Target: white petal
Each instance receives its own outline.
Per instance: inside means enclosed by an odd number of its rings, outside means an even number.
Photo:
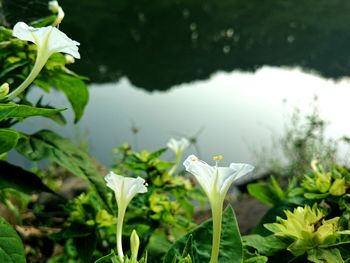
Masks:
[[[231,163],[228,169],[230,170],[221,170],[221,175],[219,172],[219,181],[220,193],[225,196],[227,192],[233,182],[252,171],[254,167],[248,164],[242,163]]]
[[[179,140],[177,140],[173,138],[170,139],[167,145],[168,148],[175,152],[175,154],[177,154],[183,152],[190,144],[189,140],[183,137]]]
[[[147,187],[143,184],[145,184],[145,180],[144,179],[140,177],[134,178],[128,177],[124,177],[125,180],[124,185],[125,198],[127,202],[130,202],[133,197],[138,193],[143,193],[147,192]]]
[[[199,160],[195,155],[189,155],[183,164],[188,172],[192,173],[208,196],[211,196],[212,192],[213,185],[215,181],[215,169],[203,161]]]
[[[167,147],[176,153],[178,149],[177,147],[177,143],[175,139],[173,138],[171,138],[167,144]]]
[[[78,51],[78,46],[81,44],[69,38],[66,34],[59,30],[55,27],[52,27],[52,32],[51,32],[48,44],[48,50],[49,50],[53,53],[61,52],[64,53],[69,54],[76,58],[80,59],[80,55]]]
[[[44,52],[50,55],[54,53],[61,52],[69,54],[76,58],[80,58],[80,55],[78,51],[78,47],[79,43],[71,39],[65,34],[56,28],[51,26],[44,27],[40,28],[34,28],[29,26],[23,22],[18,22],[14,27],[13,32],[13,36],[17,37],[17,38],[35,43],[38,47],[38,51],[41,48],[45,48]]]
[[[40,30],[29,26],[25,23],[23,22],[20,22],[16,23],[13,29],[13,36],[14,36],[22,40],[24,40],[32,42],[36,44],[39,44],[36,42],[38,42],[36,38],[35,40],[35,32],[37,32]],[[42,32],[43,32],[43,30],[39,31]]]
[[[108,175],[105,176],[105,181],[107,182],[107,186],[113,190],[115,194],[118,205],[118,206],[122,204],[126,205],[127,206],[128,204],[137,193],[143,193],[147,192],[147,188],[144,184],[145,180],[140,177],[135,178],[118,175],[111,171]]]

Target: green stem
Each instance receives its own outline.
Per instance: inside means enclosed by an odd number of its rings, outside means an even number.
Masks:
[[[222,214],[223,202],[220,200],[214,200],[214,202],[210,202],[211,204],[212,215],[213,225],[212,246],[211,256],[210,263],[218,263],[219,252],[220,246],[221,229],[222,221]]]
[[[45,65],[50,56],[53,52],[49,50],[48,49],[48,43],[52,30],[52,29],[46,34],[44,39],[40,45],[40,47],[38,43],[40,42],[38,38],[34,35],[33,36],[37,45],[37,54],[34,66],[31,71],[27,78],[20,84],[21,85],[8,95],[3,98],[8,101],[10,101],[11,100],[20,94],[33,82],[40,72]]]
[[[124,217],[126,209],[125,205],[120,207],[118,207],[118,211],[117,226],[116,240],[117,244],[117,248],[118,256],[121,262],[124,262],[124,256],[122,244],[122,230]]]
[[[19,87],[6,96],[4,97],[8,100],[11,100],[20,94],[33,82],[44,66],[45,65],[48,58],[43,57],[41,54],[38,54],[33,68],[32,69],[32,70],[25,80],[21,83]]]

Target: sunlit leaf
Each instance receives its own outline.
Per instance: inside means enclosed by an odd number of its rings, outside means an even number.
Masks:
[[[107,194],[106,185],[101,174],[97,170],[91,158],[83,151],[73,144],[67,139],[61,137],[52,131],[46,130],[42,130],[32,135],[26,136],[24,139],[19,141],[16,150],[18,151],[31,160],[36,161],[44,159],[48,159],[61,165],[74,174],[88,180],[91,186],[95,188],[97,192],[109,209],[107,198]]]
[[[183,255],[184,247],[186,251],[190,251],[193,253],[193,262],[209,262],[212,244],[212,220],[210,219],[188,233],[174,244],[167,253],[164,259],[163,263],[172,263],[174,258],[181,259]],[[239,263],[243,262],[243,250],[241,237],[234,212],[232,208],[229,207],[224,211],[222,223],[222,230],[220,244],[219,262]],[[193,238],[191,251],[188,246],[188,241],[191,235]]]
[[[0,262],[7,263],[25,263],[26,261],[25,259],[24,248],[21,240],[14,229],[13,230],[12,226],[7,223],[6,220],[0,217],[0,234],[1,232],[0,239]]]
[[[19,138],[20,138],[20,134],[17,131],[9,129],[0,129],[0,154],[6,153],[16,146]]]
[[[54,115],[66,109],[62,109],[42,108],[32,107],[32,106],[10,103],[8,104],[0,104],[0,121],[7,118],[23,118],[31,116],[47,116]]]

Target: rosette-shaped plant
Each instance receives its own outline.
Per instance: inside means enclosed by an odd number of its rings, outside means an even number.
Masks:
[[[348,231],[340,231],[338,225],[339,217],[336,217],[326,220],[322,211],[315,206],[312,208],[305,206],[305,207],[296,207],[293,212],[289,211],[285,211],[286,219],[283,219],[277,216],[277,223],[267,224],[264,225],[267,229],[274,233],[274,235],[283,239],[290,243],[287,249],[295,256],[300,256],[307,253],[307,258],[312,262],[343,262],[340,252],[334,245],[339,241],[341,234],[349,234]]]

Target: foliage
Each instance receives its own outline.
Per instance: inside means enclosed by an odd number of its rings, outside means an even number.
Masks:
[[[200,225],[180,239],[176,241],[176,242],[167,253],[164,259],[163,263],[182,262],[189,254],[192,262],[208,262],[210,259],[211,242],[212,232],[212,220],[208,220]],[[243,262],[243,251],[241,238],[235,215],[232,208],[228,207],[225,211],[223,217],[223,222],[220,246],[219,262],[227,262],[238,263]]]
[[[0,262],[17,263],[26,263],[24,249],[21,240],[14,229],[8,224],[4,218],[0,218],[0,230],[1,234],[0,245]]]
[[[39,47],[12,37],[11,29],[0,27],[0,62],[3,69],[0,74],[0,205],[10,216],[0,219],[0,262],[29,262],[70,263],[88,262],[137,263],[158,262],[171,263],[226,262],[235,263],[280,262],[281,258],[286,262],[350,262],[350,204],[350,170],[335,163],[336,142],[325,140],[325,123],[315,111],[306,118],[306,124],[300,125],[300,119],[295,115],[285,137],[279,142],[289,162],[287,169],[275,170],[276,176],[267,181],[253,183],[247,186],[249,194],[271,207],[250,235],[241,237],[234,210],[229,206],[222,215],[222,206],[227,190],[234,180],[252,170],[252,166],[245,164],[232,164],[228,167],[209,166],[191,154],[185,167],[192,163],[191,171],[197,179],[202,178],[201,185],[205,185],[205,192],[210,192],[209,200],[213,213],[213,218],[197,226],[193,221],[193,214],[196,206],[205,204],[205,197],[183,173],[175,173],[187,144],[177,149],[177,141],[173,139],[171,144],[175,150],[175,162],[166,161],[160,158],[167,149],[135,152],[127,144],[115,149],[116,160],[112,170],[120,177],[142,177],[138,180],[128,178],[129,182],[138,181],[142,191],[131,191],[133,182],[127,186],[116,184],[112,187],[114,193],[107,187],[98,169],[87,153],[52,130],[39,130],[32,134],[26,134],[17,129],[15,124],[35,116],[45,117],[62,124],[66,122],[61,109],[42,104],[42,100],[28,101],[28,88],[13,99],[5,94],[13,91],[31,72]],[[34,80],[35,85],[48,92],[53,88],[64,93],[75,112],[75,122],[82,118],[88,98],[88,92],[83,78],[66,68],[68,61],[62,54],[56,53],[51,56],[38,76]],[[67,175],[58,178],[49,170],[26,170],[7,161],[7,153],[13,149],[33,162],[49,160],[57,173],[62,167]],[[69,194],[60,191],[66,178],[73,178],[84,182],[79,192]],[[120,198],[116,204],[114,195],[117,191],[134,194],[124,219],[125,204],[122,217],[120,204],[124,199]],[[32,22],[32,26],[41,27],[57,22],[57,14]],[[125,245],[125,257],[119,250],[120,239]],[[219,161],[222,156],[215,156],[214,160]],[[216,191],[219,182],[220,193]],[[25,245],[24,251],[20,236]],[[11,221],[14,228],[6,220]],[[209,177],[215,180],[205,180]]]
[[[314,160],[311,166],[313,171],[301,177],[292,178],[284,190],[273,177],[270,183],[265,182],[252,184],[248,186],[249,193],[263,202],[273,206],[264,217],[261,222],[255,229],[252,235],[244,237],[245,246],[250,254],[268,257],[271,262],[277,262],[282,255],[290,261],[295,260],[303,262],[307,259],[311,262],[345,262],[350,256],[345,250],[350,240],[348,236],[350,232],[349,228],[350,208],[348,204],[349,200],[350,173],[347,169],[339,165],[334,164],[330,170],[326,170]]]

